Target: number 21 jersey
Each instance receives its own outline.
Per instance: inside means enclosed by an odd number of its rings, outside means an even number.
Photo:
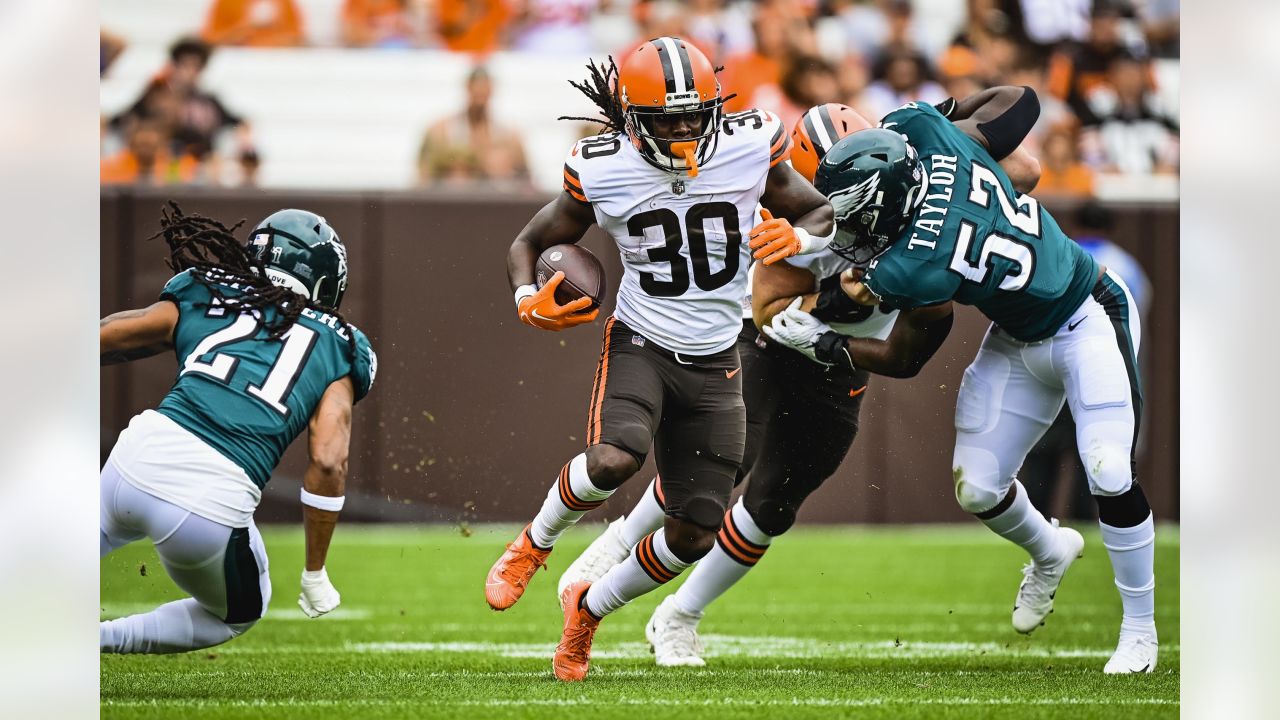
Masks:
[[[668,350],[693,355],[713,354],[733,345],[741,328],[740,300],[745,296],[750,253],[745,237],[759,220],[758,209],[770,168],[787,158],[791,141],[778,117],[755,110],[726,116],[722,121],[716,150],[695,177],[660,170],[647,162],[624,134],[613,133],[587,138],[576,143],[565,164],[564,189],[572,199],[593,209],[597,224],[615,240],[625,270],[618,289],[616,317],[647,339]]]

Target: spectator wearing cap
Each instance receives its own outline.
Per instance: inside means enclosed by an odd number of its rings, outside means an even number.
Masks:
[[[304,37],[301,14],[294,0],[213,0],[201,36],[211,44],[257,47],[281,47],[303,45]]]
[[[1142,175],[1156,173],[1173,173],[1177,171],[1179,149],[1177,124],[1164,112],[1150,86],[1148,70],[1144,61],[1129,55],[1119,55],[1110,62],[1107,84],[1094,90],[1081,114],[1083,129],[1082,143],[1086,162],[1101,172]]]
[[[494,121],[490,111],[492,82],[488,72],[483,66],[476,66],[466,78],[466,106],[462,112],[439,121],[428,130],[421,145],[418,162],[420,185],[468,184],[477,182],[517,186],[527,185],[529,173],[523,146],[517,132]]]

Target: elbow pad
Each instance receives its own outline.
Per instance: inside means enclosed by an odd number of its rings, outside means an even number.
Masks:
[[[977,123],[977,127],[987,141],[990,154],[997,161],[1004,159],[1020,145],[1039,118],[1040,106],[1035,91],[1023,85],[1021,96],[1006,110],[995,118],[987,122]]]

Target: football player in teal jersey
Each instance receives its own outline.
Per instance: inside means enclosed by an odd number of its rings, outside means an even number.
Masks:
[[[952,302],[975,306],[993,322],[974,361],[966,371],[957,398],[953,471],[956,497],[962,508],[1031,555],[1014,603],[1012,622],[1018,632],[1029,633],[1045,621],[1065,572],[1084,549],[1080,533],[1047,520],[1031,504],[1015,476],[1026,455],[1066,402],[1076,423],[1078,449],[1099,509],[1099,522],[1123,604],[1119,642],[1105,673],[1150,672],[1156,667],[1158,645],[1154,617],[1154,527],[1150,506],[1135,478],[1134,448],[1143,403],[1136,362],[1141,327],[1132,297],[1120,278],[1100,265],[1066,235],[1032,196],[1018,193],[998,162],[1016,151],[1039,114],[1038,101],[1030,88],[998,87],[936,107],[911,102],[884,117],[878,129],[854,133],[831,148],[818,167],[814,183],[834,204],[838,228],[832,249],[868,266],[863,276],[851,271],[842,279],[849,301],[894,309],[935,308],[947,313]],[[775,315],[764,331],[825,363],[890,374],[905,360],[890,342],[844,336],[807,313],[793,307]]]
[[[264,218],[241,245],[225,225],[197,215],[184,215],[175,204],[163,217],[161,233],[171,248],[170,266],[176,273],[150,307],[116,313],[100,321],[101,364],[123,362],[173,350],[180,366],[173,385],[158,407],[135,416],[120,436],[101,472],[100,555],[143,538],[150,538],[170,577],[191,597],[162,605],[153,611],[100,623],[100,651],[119,653],[171,653],[210,647],[239,636],[263,616],[271,595],[267,556],[252,516],[264,487],[285,449],[306,428],[310,460],[301,490],[307,551],[298,605],[313,619],[336,608],[341,598],[324,571],[327,552],[343,501],[353,404],[370,392],[377,360],[366,336],[337,313],[347,284],[346,249],[323,217],[303,210],[285,209]]]

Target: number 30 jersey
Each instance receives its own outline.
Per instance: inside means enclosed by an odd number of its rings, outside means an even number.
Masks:
[[[376,371],[376,357],[366,336],[353,326],[355,346],[353,354],[347,331],[334,316],[307,309],[280,340],[268,340],[256,313],[230,314],[213,304],[211,291],[188,270],[173,277],[159,296],[175,303],[180,311],[173,344],[181,367],[173,385],[157,410],[237,464],[259,488],[263,488],[287,447],[306,427],[325,390],[335,381],[351,375],[357,401],[370,392]],[[225,293],[235,295],[233,285]]]
[[[1088,296],[1097,279],[1098,266],[1089,254],[1069,238],[1032,196],[1016,194],[1007,175],[984,148],[926,103],[910,103],[884,116],[880,126],[903,134],[919,153],[928,182],[924,198],[904,234],[870,264],[863,283],[889,306],[904,309],[951,300],[975,307],[1014,338],[1029,343],[1053,336]]]
[[[790,138],[777,116],[757,110],[725,116],[715,152],[695,177],[663,171],[647,163],[624,135],[614,133],[587,138],[576,143],[564,167],[564,189],[573,200],[593,208],[597,224],[614,239],[625,270],[618,289],[616,316],[630,328],[669,351],[705,356],[733,345],[741,328],[740,300],[745,295],[750,254],[746,236],[759,220],[758,207],[770,168],[787,158]]]

